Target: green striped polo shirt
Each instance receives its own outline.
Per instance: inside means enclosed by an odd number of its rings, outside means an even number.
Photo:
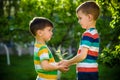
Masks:
[[[49,63],[53,65],[55,65],[55,61],[53,56],[51,52],[47,46],[46,44],[37,43],[37,41],[34,45],[34,63],[35,69],[39,77],[45,80],[51,79],[52,80],[56,80],[57,78],[57,70],[51,71],[45,71],[41,66],[41,62],[44,60],[48,60]]]

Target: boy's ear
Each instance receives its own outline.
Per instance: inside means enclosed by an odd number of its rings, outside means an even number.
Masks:
[[[88,14],[89,19],[90,21],[93,20],[93,16],[90,14]]]
[[[37,30],[37,33],[40,37],[42,35],[42,31],[41,30]]]

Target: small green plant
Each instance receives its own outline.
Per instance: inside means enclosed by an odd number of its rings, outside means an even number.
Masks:
[[[66,55],[69,53],[65,52],[62,53],[61,48],[61,46],[59,46],[55,53],[57,56],[59,60],[63,60],[65,56]]]

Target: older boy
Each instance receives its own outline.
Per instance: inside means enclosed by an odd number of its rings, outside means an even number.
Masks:
[[[65,60],[60,63],[66,65],[68,65],[69,66],[75,63],[77,63],[76,67],[77,71],[77,76],[78,80],[98,80],[98,66],[97,59],[99,51],[99,36],[97,30],[95,26],[96,26],[96,21],[99,15],[100,11],[99,6],[94,2],[92,2],[88,1],[90,2],[85,2],[79,6],[78,7],[76,10],[77,16],[79,21],[78,21],[83,29],[87,29],[86,30],[83,34],[81,40],[78,51],[76,56],[69,60]]]

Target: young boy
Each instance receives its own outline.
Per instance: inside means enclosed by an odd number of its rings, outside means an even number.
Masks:
[[[35,38],[36,41],[34,45],[34,61],[35,69],[38,75],[36,80],[57,80],[57,70],[63,71],[67,71],[68,69],[67,70],[66,66],[56,64],[56,63],[52,54],[48,47],[47,48],[46,42],[50,40],[52,36],[53,32],[52,34],[53,25],[51,21],[43,17],[37,17],[33,18],[33,20],[31,20],[29,25],[30,29],[30,31]]]
[[[98,80],[98,66],[97,59],[99,51],[99,36],[97,31],[95,27],[96,25],[96,21],[100,13],[100,10],[98,5],[94,2],[85,2],[79,6],[78,7],[76,10],[77,16],[79,20],[78,21],[83,29],[87,29],[86,30],[83,34],[81,40],[78,51],[76,56],[69,60],[65,60],[60,63],[66,65],[68,65],[69,66],[75,63],[77,63],[76,67],[77,71],[77,76],[78,80]]]

